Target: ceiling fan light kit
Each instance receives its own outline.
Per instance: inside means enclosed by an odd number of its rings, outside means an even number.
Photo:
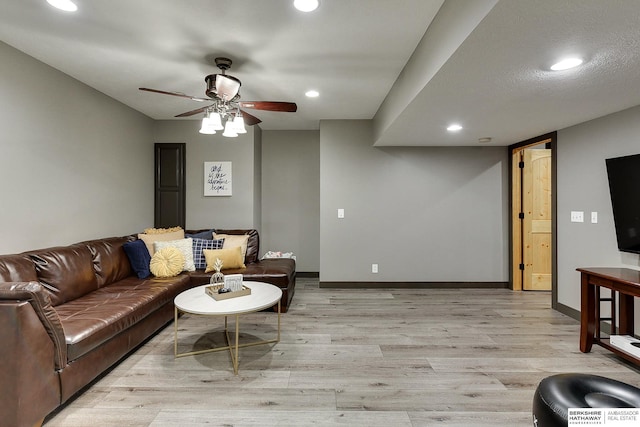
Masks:
[[[221,119],[219,114],[215,113],[211,113],[210,109],[206,109],[204,119],[203,117],[201,128],[199,132],[203,134],[215,134],[217,130],[221,130],[224,128],[221,123]]]
[[[221,74],[210,74],[205,77],[206,87],[205,94],[210,98],[203,98],[192,96],[179,92],[173,92],[141,87],[139,90],[181,97],[200,102],[213,102],[212,104],[201,108],[176,115],[175,117],[186,117],[204,113],[204,117],[199,132],[203,134],[214,134],[218,131],[224,129],[223,136],[228,137],[236,137],[247,132],[244,124],[253,125],[260,123],[260,119],[240,109],[249,108],[267,111],[284,112],[297,112],[297,107],[296,103],[273,101],[239,101],[240,97],[239,90],[241,86],[241,81],[235,77],[226,74],[232,63],[231,59],[219,57],[214,60],[217,67],[221,70]],[[222,124],[222,120],[226,120],[226,125]]]
[[[222,135],[226,137],[236,137],[239,135],[238,134],[235,129],[233,122],[233,120],[227,120],[224,130],[224,131]]]
[[[238,134],[242,134],[247,133],[246,129],[244,125],[244,120],[241,114],[238,114],[234,117],[233,122],[234,128],[236,133]]]
[[[203,119],[203,123],[199,131],[199,133],[204,134],[216,134],[216,131],[210,127],[205,124]]]
[[[203,120],[203,123],[206,123],[206,125],[214,130],[222,130],[225,128],[222,124],[222,122],[220,114],[216,112],[210,112],[208,111]]]

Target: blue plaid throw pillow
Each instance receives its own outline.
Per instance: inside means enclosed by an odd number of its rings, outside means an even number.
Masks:
[[[206,267],[206,260],[203,251],[205,249],[223,249],[224,239],[212,240],[193,238],[193,242],[192,246],[193,250],[193,257],[196,270],[204,270]]]

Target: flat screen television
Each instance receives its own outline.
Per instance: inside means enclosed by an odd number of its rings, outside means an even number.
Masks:
[[[640,154],[606,159],[606,165],[615,226],[618,246],[619,250],[625,252],[640,253]]]

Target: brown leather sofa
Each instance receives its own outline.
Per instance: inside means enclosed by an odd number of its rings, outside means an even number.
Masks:
[[[208,282],[210,275],[200,271],[185,273],[175,277],[138,279],[132,272],[129,261],[122,247],[125,242],[135,240],[135,235],[86,241],[68,246],[43,249],[12,255],[0,255],[0,394],[0,426],[18,427],[40,425],[46,416],[172,320],[174,312],[173,299],[184,290]],[[247,268],[236,272],[244,274],[246,280],[259,280],[277,285],[283,289],[282,311],[286,311],[293,296],[295,284],[295,262],[291,260],[258,260],[259,238],[256,230],[226,230],[225,234],[250,234],[245,262]]]

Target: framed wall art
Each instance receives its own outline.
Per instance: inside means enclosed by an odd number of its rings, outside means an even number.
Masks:
[[[204,196],[232,196],[232,162],[228,161],[215,161],[213,162],[204,162]]]

